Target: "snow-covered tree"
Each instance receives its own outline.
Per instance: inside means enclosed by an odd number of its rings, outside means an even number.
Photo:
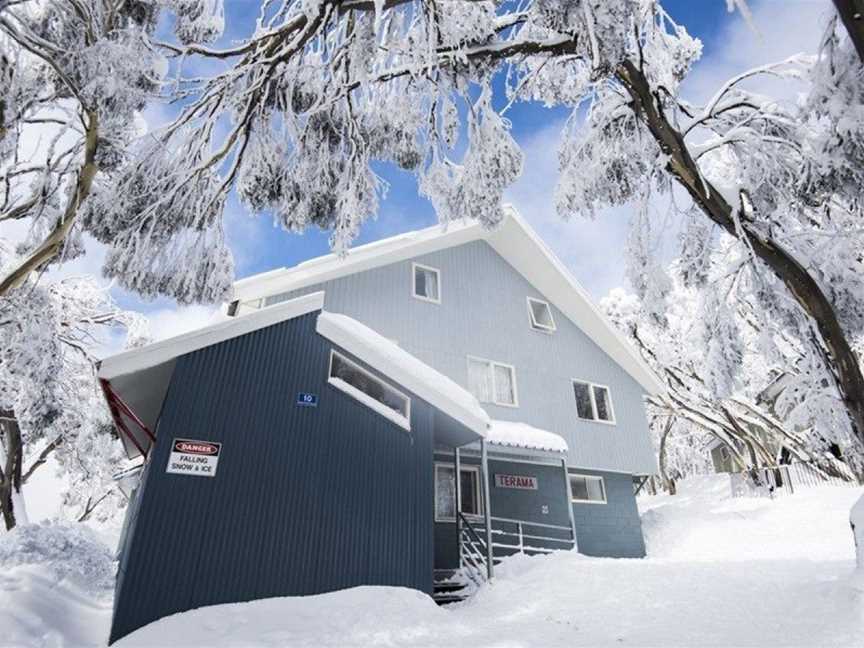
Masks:
[[[716,365],[706,377],[716,389],[729,389],[736,357],[736,313],[743,304],[759,326],[781,321],[793,344],[809,345],[806,386],[843,406],[837,436],[864,441],[864,375],[851,343],[864,328],[861,208],[864,70],[854,44],[835,15],[817,57],[796,57],[741,74],[721,85],[705,105],[692,105],[680,91],[702,46],[668,16],[657,0],[534,0],[496,2],[468,0],[285,0],[261,3],[254,33],[223,50],[205,45],[221,33],[223,14],[220,0],[86,1],[29,5],[0,3],[6,77],[15,89],[3,115],[22,115],[42,87],[75,115],[63,123],[84,133],[76,150],[57,163],[74,170],[53,185],[64,190],[48,232],[81,228],[109,246],[105,270],[122,285],[147,295],[166,294],[183,301],[220,299],[229,292],[232,263],[222,237],[222,210],[232,188],[250,210],[269,213],[284,227],[295,231],[313,225],[331,230],[334,250],[345,252],[364,220],[374,214],[386,186],[374,171],[373,163],[386,160],[414,173],[443,222],[473,216],[492,228],[501,217],[501,191],[521,173],[522,155],[497,107],[506,102],[529,101],[569,108],[573,113],[561,138],[557,207],[562,217],[589,216],[610,205],[643,203],[676,187],[688,197],[678,212],[688,222],[680,250],[683,276],[705,292],[701,263],[728,236],[728,275],[737,277],[725,298],[700,300],[713,324],[701,332],[706,351]],[[93,133],[91,128],[117,114],[127,126],[135,110],[155,92],[182,107],[177,120],[129,146],[119,127]],[[646,236],[632,236],[631,257],[638,295],[662,318],[665,277]],[[807,95],[800,103],[753,92],[751,82],[765,76],[803,82]],[[0,286],[1,293],[46,259],[41,242]],[[175,41],[153,44],[153,27],[162,8],[174,13]],[[20,139],[19,117],[4,117],[4,140]],[[42,193],[15,193],[20,208]],[[200,75],[207,62],[219,62],[219,73]],[[61,237],[62,233],[44,240],[54,255]],[[637,232],[650,218],[646,212],[637,222]],[[31,72],[19,62],[36,58]]]
[[[654,442],[658,450],[661,476],[667,487],[674,492],[675,480],[709,469],[707,446],[714,439],[724,445],[743,469],[777,465],[782,450],[787,459],[808,462],[824,475],[849,479],[864,476],[864,459],[848,436],[849,426],[837,425],[835,418],[844,419],[844,412],[829,388],[798,390],[813,383],[813,375],[805,375],[799,368],[812,360],[813,347],[792,341],[783,322],[767,322],[753,314],[747,304],[732,297],[732,284],[741,278],[726,275],[726,255],[718,254],[715,266],[703,268],[705,280],[714,290],[703,291],[686,284],[679,261],[667,269],[662,317],[649,307],[657,304],[617,288],[600,302],[609,317],[629,338],[666,386],[666,394],[649,399],[649,414]],[[726,248],[735,244],[726,240]]]
[[[140,315],[119,309],[106,289],[91,278],[38,279],[34,276],[0,300],[0,463],[0,507],[7,530],[26,517],[21,500],[22,485],[53,455],[72,486],[64,496],[66,505],[91,515],[93,503],[108,491],[109,477],[123,459],[122,449],[101,396],[95,374],[95,354],[99,348],[125,336],[127,345],[140,343],[146,334],[146,321]],[[21,260],[8,248],[0,247],[0,271],[13,266]]]

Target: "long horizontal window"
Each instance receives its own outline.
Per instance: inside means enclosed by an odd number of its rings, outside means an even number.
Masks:
[[[610,423],[615,422],[611,399],[608,387],[591,383],[574,380],[573,385],[577,414],[580,419]]]
[[[605,504],[607,501],[605,487],[605,483],[603,477],[597,476],[574,474],[569,474],[572,501],[576,502]]]
[[[481,402],[513,407],[518,406],[515,370],[512,366],[501,363],[473,357],[468,357],[468,377],[469,391]]]
[[[329,376],[328,382],[407,430],[410,430],[410,399],[401,392],[384,382],[344,356],[333,350],[331,354]]]

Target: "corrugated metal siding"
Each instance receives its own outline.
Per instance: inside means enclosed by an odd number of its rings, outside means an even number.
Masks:
[[[638,558],[645,556],[645,546],[636,498],[633,493],[633,480],[631,475],[579,469],[570,469],[571,474],[599,475],[604,478],[607,500],[607,504],[581,503],[574,503],[573,508],[579,548],[579,552],[593,556]]]
[[[350,315],[387,337],[463,386],[467,386],[467,355],[474,355],[516,366],[519,408],[484,405],[493,418],[522,421],[564,436],[570,447],[568,464],[640,474],[656,472],[656,462],[649,438],[641,386],[559,311],[552,307],[557,330],[553,335],[530,329],[526,297],[544,297],[484,241],[476,241],[412,259],[441,270],[441,305],[425,302],[411,297],[411,260],[395,263],[283,295],[280,300],[319,290],[326,290],[325,309]],[[617,425],[581,421],[577,418],[571,382],[575,378],[610,386]]]
[[[364,584],[402,585],[431,593],[433,557],[433,409],[412,395],[411,434],[326,382],[330,344],[314,332],[316,314],[306,315],[179,358],[162,414],[157,437],[121,563],[111,636],[112,641],[159,617],[200,606],[274,596],[311,594]],[[174,437],[222,442],[216,478],[166,474],[165,469]],[[298,392],[318,393],[317,408],[295,406]]]

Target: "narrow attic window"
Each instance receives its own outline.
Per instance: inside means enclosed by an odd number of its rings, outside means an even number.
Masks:
[[[498,405],[514,407],[518,406],[515,371],[513,366],[468,356],[468,378],[469,390],[480,402],[491,403]]]
[[[556,326],[552,314],[550,306],[547,302],[530,297],[527,300],[531,326],[533,329],[548,332],[552,332],[556,330]]]
[[[603,477],[597,476],[574,474],[569,475],[571,495],[571,501],[575,502],[605,504],[607,501],[604,481]]]
[[[581,381],[574,380],[573,385],[577,414],[580,419],[614,424],[615,422],[611,399],[608,387]]]
[[[331,350],[329,377],[328,382],[405,429],[410,431],[410,400],[407,396],[371,374],[334,350]]]
[[[421,300],[441,304],[440,289],[440,271],[434,268],[414,263],[412,265],[412,286],[413,296]]]

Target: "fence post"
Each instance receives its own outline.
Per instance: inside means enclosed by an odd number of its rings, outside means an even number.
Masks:
[[[522,527],[522,523],[518,521],[517,526],[519,541],[519,552],[524,554],[523,532]]]

